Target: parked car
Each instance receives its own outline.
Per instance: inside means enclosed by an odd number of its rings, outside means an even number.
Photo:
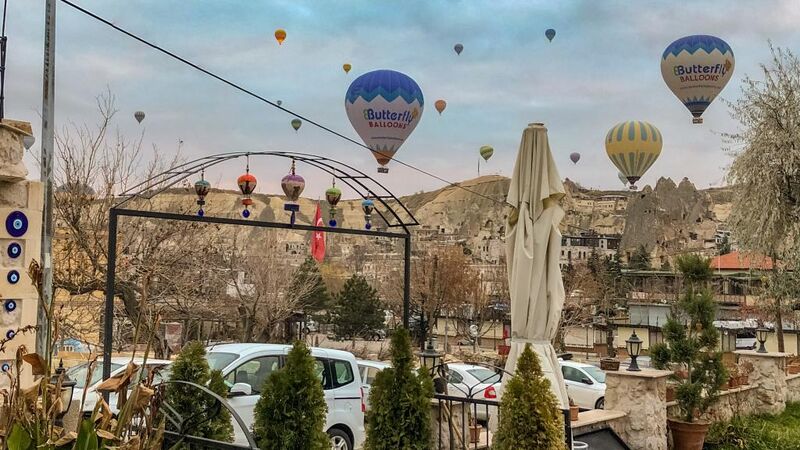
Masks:
[[[386,368],[391,367],[390,363],[386,362],[363,360],[358,360],[357,362],[359,369],[364,395],[364,400],[366,407],[366,412],[369,412],[370,407],[369,402],[369,396],[374,379],[379,372]]]
[[[448,363],[448,395],[456,397],[462,397],[476,399],[497,400],[497,392],[500,388],[501,382],[501,376],[493,370],[483,366],[461,363]],[[475,419],[479,421],[488,421],[491,415],[495,413],[496,406],[477,405],[474,409],[471,404],[470,407],[475,415]]]
[[[97,386],[102,382],[102,360],[98,360],[94,365],[91,376],[87,383],[87,376],[89,368],[89,361],[67,369],[66,375],[76,383],[72,399],[79,401],[82,399],[85,391],[86,395],[82,411],[85,416],[91,415],[101,394],[96,391]],[[111,376],[113,377],[123,372],[128,364],[132,359],[128,357],[113,357],[111,360]],[[161,372],[171,364],[170,360],[150,359],[148,357],[145,367],[148,373],[157,369],[160,376],[164,376]],[[112,393],[109,397],[109,407],[114,414],[118,413],[117,402],[117,394]],[[134,358],[133,362],[141,367],[143,358]]]
[[[605,379],[605,373],[599,368],[590,364],[583,363],[572,361],[559,361],[565,382],[568,395],[579,408],[588,409],[604,409],[604,400],[606,388]]]
[[[328,409],[325,428],[331,439],[332,448],[340,450],[351,450],[362,447],[365,437],[364,422],[365,402],[361,379],[355,357],[349,352],[329,349],[311,348],[311,353],[316,361],[318,375],[322,383],[326,402]],[[272,372],[284,366],[285,358],[292,346],[289,345],[251,343],[227,344],[207,348],[207,359],[211,368],[221,370],[226,384],[229,388],[228,402],[245,423],[250,429],[254,421],[254,407],[260,396],[260,392],[265,381]],[[234,424],[235,444],[247,445],[247,441],[240,428]]]

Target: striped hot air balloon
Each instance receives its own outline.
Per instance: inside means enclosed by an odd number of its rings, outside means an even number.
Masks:
[[[641,121],[626,121],[615,125],[608,132],[605,141],[605,147],[608,155],[612,162],[631,185],[631,189],[636,189],[635,184],[653,164],[661,153],[663,142],[661,132],[650,123]]]

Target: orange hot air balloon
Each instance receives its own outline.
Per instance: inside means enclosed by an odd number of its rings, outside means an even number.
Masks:
[[[342,66],[345,73],[349,73],[352,67],[351,64],[347,63],[346,63]]]
[[[440,116],[441,114],[445,109],[447,105],[446,101],[441,99],[439,99],[434,103],[435,109],[439,112]]]
[[[279,44],[280,46],[282,43],[286,38],[286,31],[283,29],[277,29],[274,34],[275,37]]]

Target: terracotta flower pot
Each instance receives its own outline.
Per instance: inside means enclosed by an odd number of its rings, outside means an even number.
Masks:
[[[470,443],[478,443],[480,440],[480,435],[482,428],[481,426],[474,425],[470,425],[472,426],[469,426]]]
[[[600,361],[601,365],[601,369],[607,371],[619,371],[620,360],[613,358],[602,358]]]
[[[574,422],[578,420],[579,418],[579,407],[577,406],[571,405],[570,408],[570,420]]]
[[[666,390],[666,402],[671,402],[675,400],[675,390],[674,386],[667,385]]]
[[[730,376],[728,382],[729,388],[732,389],[737,388],[739,385],[739,377],[737,376]]]
[[[749,384],[749,375],[745,374],[746,375],[740,375],[739,378],[738,382],[739,386],[745,386]]]
[[[690,423],[672,419],[668,419],[668,425],[671,431],[673,439],[673,445],[675,449],[688,450],[702,450],[705,438],[707,434],[710,424],[705,422],[698,422]]]
[[[800,373],[800,365],[793,364],[788,366],[788,373],[791,374],[796,374]]]

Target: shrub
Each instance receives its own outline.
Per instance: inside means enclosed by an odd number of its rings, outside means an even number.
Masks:
[[[433,384],[428,371],[422,368],[415,371],[412,366],[413,360],[409,332],[405,329],[399,328],[392,334],[391,343],[392,367],[385,369],[378,373],[373,383],[369,398],[370,404],[370,418],[367,424],[367,437],[365,445],[366,450],[421,450],[431,448],[431,399],[433,395]]]
[[[316,362],[305,343],[297,340],[287,356],[285,366],[279,370],[272,372],[265,382],[254,412],[255,418],[253,428],[254,436],[260,449],[265,450],[330,450],[330,443],[324,429],[327,407],[320,378],[317,374]]]
[[[683,273],[686,284],[686,291],[678,306],[679,310],[672,314],[662,328],[665,342],[656,344],[651,347],[651,360],[656,369],[686,370],[688,377],[684,378],[675,377],[678,383],[675,392],[681,419],[690,422],[694,421],[695,413],[704,413],[717,397],[720,389],[727,378],[727,372],[723,364],[721,353],[717,351],[719,335],[713,324],[716,306],[713,297],[706,287],[706,283],[711,274],[709,261],[694,255],[685,255],[677,258],[677,267]],[[685,325],[681,320],[681,315],[686,317]]]
[[[336,303],[333,314],[333,320],[336,336],[344,338],[353,338],[359,336],[368,337],[369,332],[383,328],[385,316],[380,300],[375,289],[371,287],[363,276],[355,275],[346,281],[340,293],[336,297]]]
[[[499,426],[493,442],[493,449],[502,450],[532,449],[551,450],[563,450],[565,446],[563,418],[556,399],[551,390],[550,382],[544,377],[538,357],[527,344],[518,360],[516,372],[504,387],[500,405]]]
[[[166,391],[166,402],[175,409],[178,414],[187,421],[184,430],[187,434],[222,441],[231,442],[233,438],[233,429],[229,412],[212,397],[204,394],[195,387],[183,384],[168,384]],[[177,380],[190,382],[203,386],[208,386],[210,390],[224,397],[228,392],[219,373],[213,377],[205,357],[205,349],[200,342],[193,341],[186,344],[175,361],[171,366],[170,380]]]

